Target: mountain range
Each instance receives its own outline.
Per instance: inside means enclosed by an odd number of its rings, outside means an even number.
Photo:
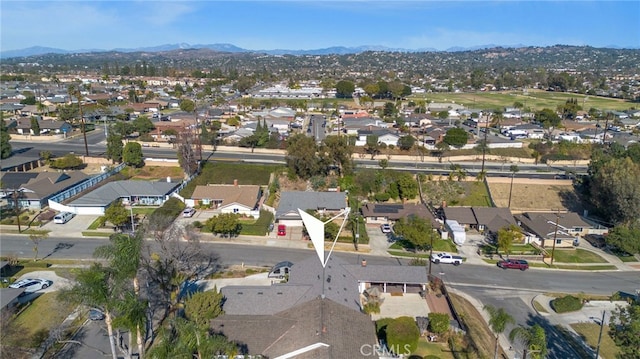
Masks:
[[[236,53],[261,53],[273,55],[322,55],[335,54],[339,55],[360,53],[368,51],[401,52],[409,53],[414,52],[439,52],[439,50],[432,48],[408,49],[366,45],[365,46],[349,47],[338,46],[318,49],[300,50],[279,49],[267,50],[252,50],[244,49],[228,43],[206,44],[200,44],[192,45],[185,43],[179,43],[177,44],[167,44],[149,47],[131,48],[118,48],[109,50],[101,49],[88,49],[68,50],[50,47],[36,46],[15,50],[9,50],[0,52],[0,58],[7,58],[25,57],[48,54],[96,53],[109,51],[130,53],[131,52],[159,52],[176,50],[181,49],[208,49],[221,52]],[[465,48],[461,47],[451,47],[443,52],[455,52],[468,51],[498,47],[513,48],[525,47],[525,45],[502,45],[489,44],[478,46]]]

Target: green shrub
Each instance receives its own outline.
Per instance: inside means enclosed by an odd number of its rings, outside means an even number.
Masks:
[[[557,298],[551,301],[550,304],[553,310],[557,313],[563,313],[577,311],[583,308],[583,303],[579,298],[569,295],[563,297]]]
[[[389,200],[390,198],[390,194],[385,192],[386,193],[377,193],[374,197],[377,202],[385,202]]]
[[[449,315],[445,313],[437,313],[433,312],[428,314],[429,322],[429,330],[434,333],[439,334],[445,333],[449,328],[450,322]]]
[[[416,350],[417,348],[420,335],[420,331],[413,317],[403,316],[395,319],[386,326],[386,337],[389,348],[395,353],[399,355],[408,355]]]
[[[193,226],[196,228],[200,229],[204,226],[202,222],[198,220],[197,220],[193,222]]]
[[[376,302],[372,302],[370,303],[366,303],[363,307],[363,309],[364,313],[369,314],[379,314],[380,312],[380,303]]]

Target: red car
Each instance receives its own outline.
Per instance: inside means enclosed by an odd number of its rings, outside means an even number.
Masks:
[[[497,266],[503,269],[519,269],[523,271],[529,268],[529,264],[526,260],[514,259],[505,259],[507,260],[502,260],[497,263]]]

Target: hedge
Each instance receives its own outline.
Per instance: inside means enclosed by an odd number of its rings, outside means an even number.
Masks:
[[[563,313],[577,311],[583,308],[583,303],[579,298],[569,295],[563,297],[557,298],[551,301],[550,304],[553,310],[557,313]]]

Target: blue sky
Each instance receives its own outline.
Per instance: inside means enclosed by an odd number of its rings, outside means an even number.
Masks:
[[[441,50],[456,46],[467,47],[490,44],[505,45],[546,46],[559,44],[601,47],[612,46],[640,48],[640,1],[407,1],[241,1],[118,1],[25,1],[3,0],[0,4],[0,47],[2,51],[38,46],[61,48],[66,50],[132,48],[178,43],[199,44],[229,43],[247,49],[314,49],[335,46],[372,45],[411,49],[430,48]]]

